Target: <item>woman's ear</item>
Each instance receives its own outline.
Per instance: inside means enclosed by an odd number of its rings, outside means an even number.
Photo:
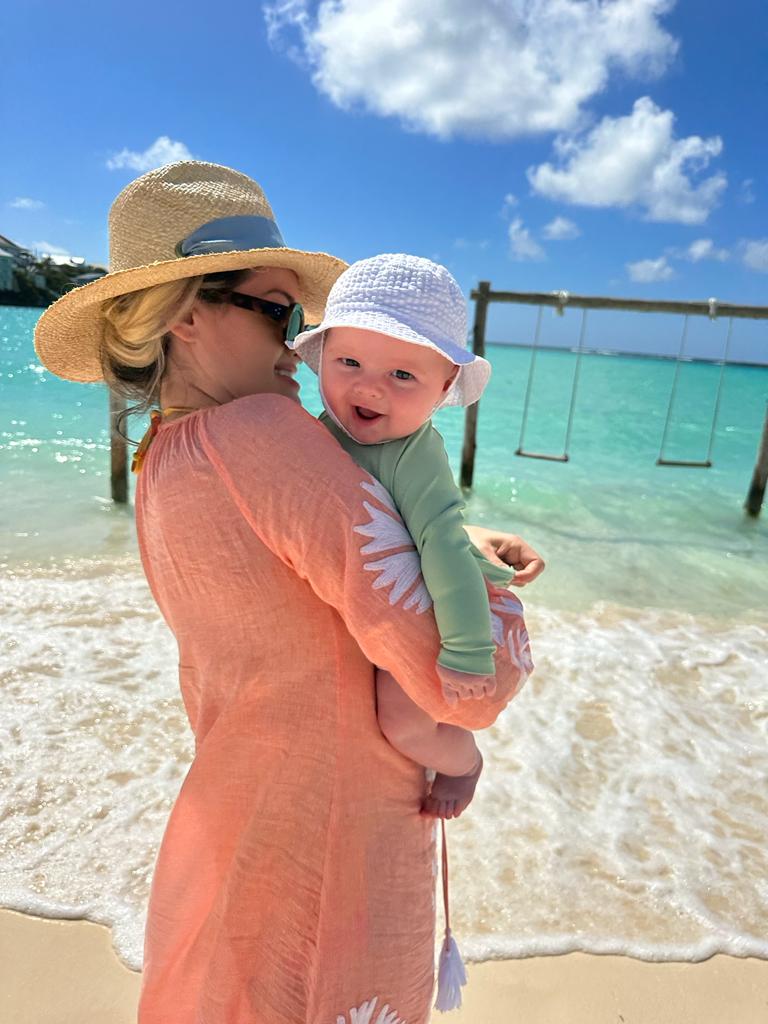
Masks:
[[[457,365],[455,365],[450,375],[446,380],[444,384],[442,389],[443,393],[447,392],[458,374],[460,367]]]
[[[168,329],[168,332],[183,341],[188,342],[193,342],[197,340],[198,336],[198,329],[196,304],[187,310],[186,315],[181,319],[171,324]]]

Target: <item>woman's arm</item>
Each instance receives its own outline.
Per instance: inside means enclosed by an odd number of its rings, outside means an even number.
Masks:
[[[521,606],[508,591],[490,590],[495,647],[496,693],[449,707],[443,697],[435,669],[440,642],[416,551],[385,489],[355,464],[325,429],[295,403],[281,396],[255,395],[214,408],[200,418],[200,441],[224,488],[258,538],[308,583],[322,600],[336,609],[368,660],[392,673],[413,701],[433,719],[476,730],[490,725],[519,689],[530,665],[518,652],[528,649]],[[292,623],[297,632],[297,656],[312,657],[300,649],[301,623]]]
[[[465,529],[472,542],[486,558],[497,564],[511,566],[516,570],[515,578],[510,581],[511,586],[522,587],[531,582],[545,570],[545,563],[541,556],[519,536],[479,526],[466,525]]]

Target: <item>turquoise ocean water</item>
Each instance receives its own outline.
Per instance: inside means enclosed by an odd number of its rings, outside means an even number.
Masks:
[[[480,736],[488,767],[471,812],[452,825],[455,929],[471,958],[553,953],[572,948],[658,958],[699,958],[717,950],[766,956],[768,799],[765,794],[768,660],[768,516],[749,522],[742,514],[768,397],[768,367],[726,367],[711,470],[656,467],[674,369],[672,360],[595,354],[583,357],[568,464],[516,458],[530,355],[528,348],[490,345],[494,376],[480,406],[476,485],[469,502],[468,520],[519,532],[545,556],[549,567],[541,580],[521,594],[528,611],[538,672],[499,722]],[[0,904],[55,916],[87,916],[112,924],[118,952],[138,967],[148,882],[162,827],[191,755],[191,743],[176,689],[174,645],[148,594],[137,559],[132,512],[109,501],[107,402],[103,388],[59,382],[37,363],[31,343],[37,310],[0,308],[0,542],[4,711],[0,717],[3,833]],[[526,449],[562,452],[575,356],[561,350],[539,352],[529,414]],[[713,363],[683,363],[666,455],[673,458],[704,459],[720,371]],[[457,471],[463,431],[463,412],[446,409],[435,418]],[[302,370],[302,398],[310,412],[320,410],[312,375]]]

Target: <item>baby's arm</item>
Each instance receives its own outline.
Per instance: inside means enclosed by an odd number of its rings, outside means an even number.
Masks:
[[[403,689],[433,720],[478,730],[490,726],[518,691],[532,669],[521,606],[511,595],[494,596],[494,621],[501,643],[495,645],[496,693],[479,700],[446,703],[434,668],[441,644],[433,615],[429,613],[417,555],[409,546],[410,538],[382,488],[339,447],[327,430],[289,398],[262,393],[231,401],[202,413],[198,427],[201,446],[223,488],[256,537],[313,590],[319,599],[336,610],[341,624],[357,642],[368,661],[393,672]],[[518,646],[526,657],[517,656]]]
[[[438,670],[446,699],[453,703],[457,697],[480,697],[493,691],[494,664],[488,592],[479,559],[474,555],[464,528],[463,500],[454,480],[441,437],[434,428],[415,434],[403,450],[393,474],[392,495],[419,552],[423,577],[434,603],[434,612],[441,638]]]

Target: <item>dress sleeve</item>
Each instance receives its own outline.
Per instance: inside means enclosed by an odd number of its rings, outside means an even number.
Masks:
[[[255,395],[229,402],[200,416],[199,427],[200,444],[230,497],[259,540],[309,584],[320,599],[335,608],[368,660],[392,673],[409,696],[433,719],[472,729],[489,727],[522,685],[531,666],[520,602],[507,592],[489,587],[495,642],[496,690],[493,696],[461,701],[451,707],[443,698],[435,667],[440,642],[428,593],[421,576],[419,558],[387,491],[348,456],[324,427],[296,403],[278,395]]]
[[[437,662],[448,669],[481,675],[493,675],[495,668],[488,594],[480,564],[474,555],[464,525],[462,496],[455,482],[441,436],[430,425],[418,432],[403,449],[394,472],[393,498],[419,553],[423,578],[434,604],[434,612],[442,647]]]

